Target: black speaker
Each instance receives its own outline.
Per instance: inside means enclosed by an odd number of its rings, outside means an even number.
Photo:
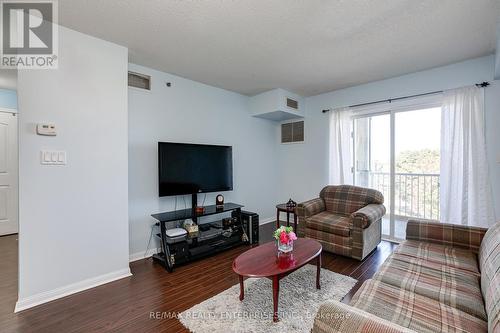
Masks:
[[[259,244],[259,215],[255,213],[246,211],[241,211],[242,221],[242,226],[244,231],[248,237],[250,244]],[[237,218],[237,212],[233,210],[232,216]]]

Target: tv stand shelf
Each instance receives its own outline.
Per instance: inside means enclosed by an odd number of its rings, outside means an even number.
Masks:
[[[187,209],[173,211],[160,213],[151,215],[152,217],[160,222],[169,222],[179,220],[189,219],[194,217],[198,218],[199,217],[207,216],[231,211],[245,207],[239,204],[231,203],[224,203],[223,207],[219,208],[215,205],[205,206],[205,212],[200,214],[193,213],[193,211],[191,208]]]
[[[241,209],[243,205],[232,203],[226,203],[222,206],[218,207],[215,205],[205,206],[204,213],[197,213],[191,208],[154,214],[150,215],[159,222],[160,232],[158,235],[161,241],[161,246],[162,252],[154,255],[153,257],[155,261],[160,263],[171,273],[174,266],[180,264],[192,261],[246,243],[243,239],[243,230],[241,214]],[[198,236],[192,237],[188,236],[185,240],[172,244],[168,244],[166,236],[167,223],[187,219],[191,219],[201,227]],[[237,220],[236,224],[230,229],[232,233],[223,236],[222,224],[219,220],[220,226],[216,226],[214,221],[203,223],[198,220],[201,217],[225,213],[232,212],[232,214]],[[202,226],[208,226],[204,232]]]

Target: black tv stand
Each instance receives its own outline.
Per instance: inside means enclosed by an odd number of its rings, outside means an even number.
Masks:
[[[247,243],[242,225],[241,211],[242,205],[231,203],[226,203],[220,207],[215,205],[205,206],[203,213],[196,213],[195,208],[197,204],[197,194],[192,195],[192,208],[166,212],[150,215],[158,221],[160,231],[157,235],[160,239],[162,252],[157,254],[153,255],[153,259],[165,267],[169,272],[173,271],[174,266],[192,261]],[[198,235],[194,237],[189,237],[184,241],[173,244],[168,244],[166,238],[167,225],[169,222],[182,221],[186,219],[192,219],[199,227]],[[215,215],[230,212],[236,217],[237,222],[230,232],[223,230],[221,220],[202,223],[201,218],[205,216]]]

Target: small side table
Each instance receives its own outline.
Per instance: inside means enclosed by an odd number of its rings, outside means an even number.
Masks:
[[[287,226],[291,225],[290,224],[290,214],[293,214],[294,218],[294,224],[293,229],[294,227],[294,232],[297,232],[297,217],[296,208],[289,208],[284,204],[278,204],[277,206],[276,204],[277,213],[276,228],[280,228],[279,222],[280,212],[285,212],[287,216]]]

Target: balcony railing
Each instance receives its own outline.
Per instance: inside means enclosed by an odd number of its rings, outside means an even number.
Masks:
[[[439,220],[440,215],[439,192],[439,184],[440,174],[435,174],[395,173],[395,206],[394,213],[396,216],[417,218],[435,220]],[[356,184],[364,184],[368,187],[381,191],[386,199],[386,207],[390,207],[390,173],[382,172],[358,171]]]

